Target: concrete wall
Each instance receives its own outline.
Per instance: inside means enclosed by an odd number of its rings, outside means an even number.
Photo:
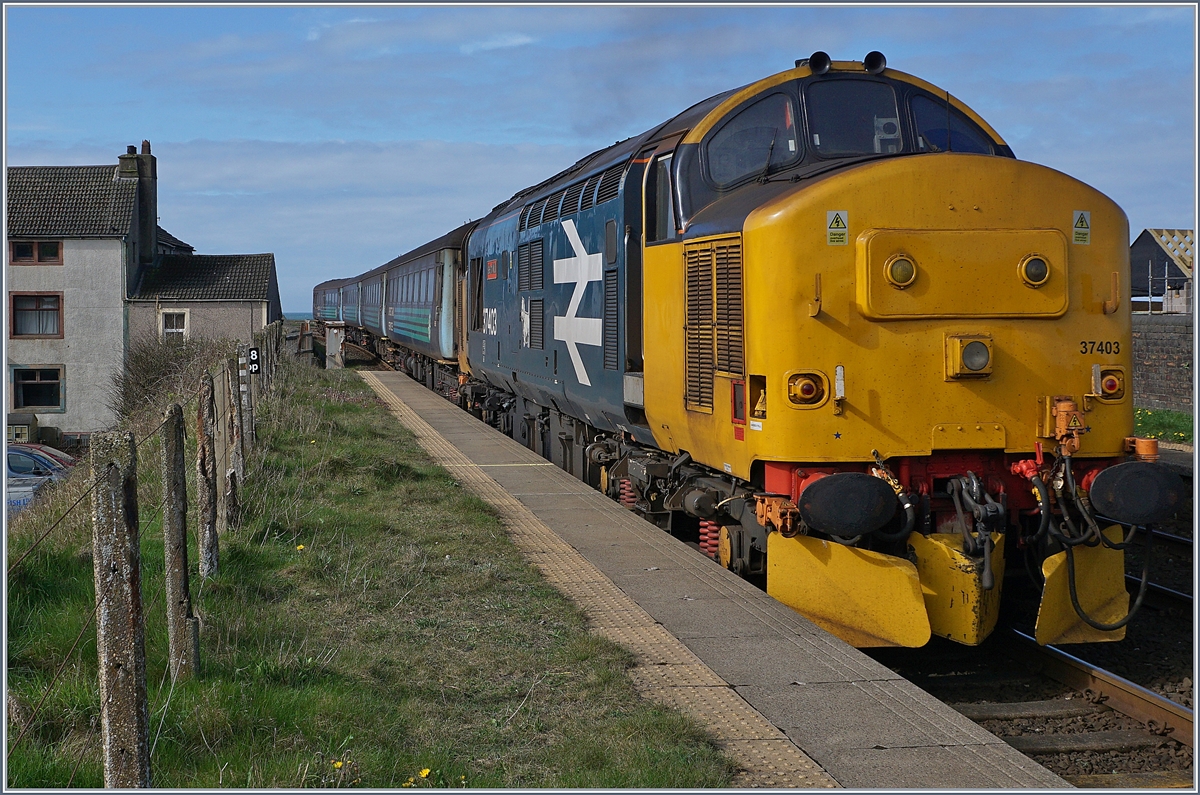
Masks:
[[[1133,342],[1134,381],[1133,391],[1135,405],[1140,408],[1167,409],[1190,413],[1194,411],[1193,392],[1193,315],[1133,314],[1132,318]]]
[[[130,302],[129,314],[130,338],[134,340],[158,335],[160,327],[159,312],[184,312],[188,314],[187,333],[188,338],[235,339],[249,343],[253,334],[266,326],[266,301],[174,301],[164,300],[159,302],[145,301]]]
[[[8,371],[6,375],[7,411],[14,411],[13,368],[63,366],[64,411],[37,411],[40,427],[57,427],[66,432],[88,432],[106,429],[116,421],[115,415],[107,406],[111,377],[124,366],[125,344],[124,286],[126,246],[116,239],[68,240],[63,241],[63,265],[7,265],[7,291],[62,292],[63,339],[8,340]],[[11,334],[11,321],[5,335]]]

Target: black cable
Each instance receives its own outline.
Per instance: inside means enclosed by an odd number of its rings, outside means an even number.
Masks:
[[[1075,579],[1075,572],[1073,556],[1073,549],[1069,547],[1065,548],[1068,571],[1068,584],[1072,605],[1080,619],[1093,628],[1102,631],[1111,631],[1125,627],[1139,610],[1148,589],[1148,575],[1152,542],[1152,532],[1148,537],[1143,562],[1142,573],[1137,597],[1124,618],[1112,624],[1104,624],[1093,619],[1084,612],[1078,600]]]

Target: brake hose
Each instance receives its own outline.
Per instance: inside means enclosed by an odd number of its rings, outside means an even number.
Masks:
[[[1153,540],[1153,532],[1147,527],[1148,535],[1144,555],[1142,571],[1138,594],[1133,604],[1124,618],[1112,624],[1104,624],[1096,621],[1086,614],[1079,603],[1076,589],[1073,550],[1070,546],[1065,547],[1068,572],[1068,583],[1071,600],[1074,609],[1078,616],[1087,624],[1095,629],[1102,631],[1110,631],[1122,628],[1127,625],[1140,608],[1148,588],[1148,573]]]
[[[895,533],[885,533],[881,531],[876,531],[875,535],[879,538],[885,541],[894,541],[906,539],[912,531],[915,524],[915,520],[916,516],[914,503],[910,495],[904,491],[897,495],[905,514],[904,524],[900,530]]]

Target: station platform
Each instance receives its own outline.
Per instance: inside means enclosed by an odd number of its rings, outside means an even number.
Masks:
[[[582,606],[595,630],[632,650],[639,663],[630,673],[641,694],[693,716],[741,767],[735,787],[893,789],[1071,788],[1069,784],[907,681],[704,556],[402,374],[393,372],[362,372],[362,377],[440,465],[498,510],[512,538],[549,581]]]

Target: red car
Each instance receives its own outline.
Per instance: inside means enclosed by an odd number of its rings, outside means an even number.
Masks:
[[[39,453],[43,456],[50,458],[64,467],[73,467],[78,463],[77,459],[70,455],[50,446],[38,443],[10,443],[7,445],[9,449],[26,449],[35,453]]]

